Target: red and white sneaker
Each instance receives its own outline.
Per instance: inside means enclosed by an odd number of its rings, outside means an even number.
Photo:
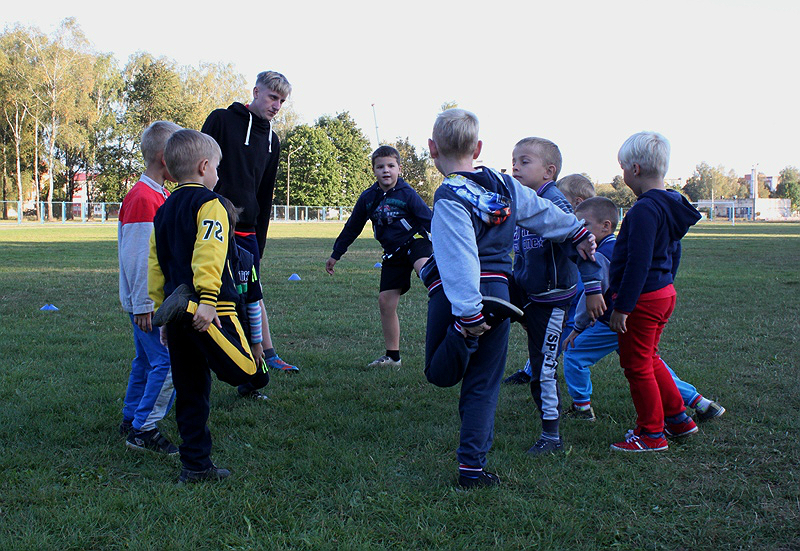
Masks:
[[[687,420],[680,423],[675,423],[665,422],[664,432],[667,437],[676,438],[684,437],[694,433],[698,432],[698,428],[695,422],[687,416]]]
[[[612,444],[611,451],[630,452],[648,452],[663,451],[668,449],[668,445],[667,441],[664,437],[654,438],[644,434],[637,434],[638,428],[636,430],[628,431],[625,436],[625,441]]]

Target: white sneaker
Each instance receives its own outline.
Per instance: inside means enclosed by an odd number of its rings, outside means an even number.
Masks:
[[[402,364],[402,360],[398,360],[396,361],[385,355],[373,361],[367,365],[367,368],[391,367],[395,367],[399,368]]]

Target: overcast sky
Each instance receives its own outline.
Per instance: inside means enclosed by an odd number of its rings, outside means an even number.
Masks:
[[[312,123],[320,115],[348,111],[376,145],[375,111],[381,141],[407,137],[416,145],[424,146],[442,102],[454,101],[479,115],[484,146],[483,162],[498,168],[510,168],[511,151],[516,141],[527,136],[547,137],[559,145],[565,160],[562,175],[583,171],[601,183],[621,172],[615,159],[619,146],[632,132],[658,130],[672,142],[672,160],[668,177],[687,179],[702,160],[745,175],[755,163],[766,175],[776,175],[786,165],[800,166],[800,110],[798,106],[798,29],[800,2],[771,0],[619,1],[576,0],[551,2],[490,0],[376,2],[354,0],[261,2],[236,9],[233,4],[219,4],[209,11],[199,2],[140,0],[126,5],[86,0],[61,1],[41,0],[32,4],[16,2],[0,11],[3,26],[19,22],[51,33],[62,19],[73,15],[97,51],[113,53],[123,66],[133,52],[145,51],[192,66],[201,61],[230,62],[251,81],[260,70],[273,69],[284,73],[293,85],[293,103],[303,122]]]

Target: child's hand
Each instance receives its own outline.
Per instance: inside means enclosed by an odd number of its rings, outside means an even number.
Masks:
[[[580,333],[580,332],[573,330],[562,343],[562,350],[566,350],[570,346],[575,347],[575,340]]]
[[[207,304],[200,304],[197,309],[192,321],[192,328],[200,332],[204,332],[208,330],[212,322],[218,327],[221,328],[221,323],[217,315],[215,307]]]
[[[606,309],[606,306],[603,295],[598,293],[599,294],[586,295],[586,310],[592,321],[594,321],[603,315]]]
[[[337,260],[332,257],[330,257],[326,262],[326,267],[325,265],[326,272],[333,276],[334,273],[334,265],[336,264]]]
[[[167,330],[166,326],[161,326],[159,329],[159,338],[160,342],[164,347],[168,347],[167,338]]]
[[[627,330],[626,325],[626,321],[629,314],[624,314],[616,310],[614,310],[611,315],[609,326],[612,331],[619,333],[625,333]]]
[[[595,261],[594,253],[596,249],[596,240],[593,234],[590,233],[588,237],[576,245],[576,249],[584,260],[589,260]]]
[[[138,326],[141,331],[148,333],[152,330],[152,312],[149,312],[145,314],[134,314],[134,323]]]
[[[250,348],[253,358],[258,366],[260,367],[261,362],[261,358],[263,355],[263,343],[257,343],[255,344],[251,344]]]
[[[492,328],[484,322],[480,325],[477,326],[467,327],[462,326],[461,332],[464,337],[472,336],[473,337],[478,337]]]

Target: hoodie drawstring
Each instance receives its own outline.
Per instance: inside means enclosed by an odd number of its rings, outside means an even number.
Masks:
[[[249,113],[249,121],[245,140],[244,145],[249,146],[249,141],[251,129],[252,125],[253,117],[252,113]]]

